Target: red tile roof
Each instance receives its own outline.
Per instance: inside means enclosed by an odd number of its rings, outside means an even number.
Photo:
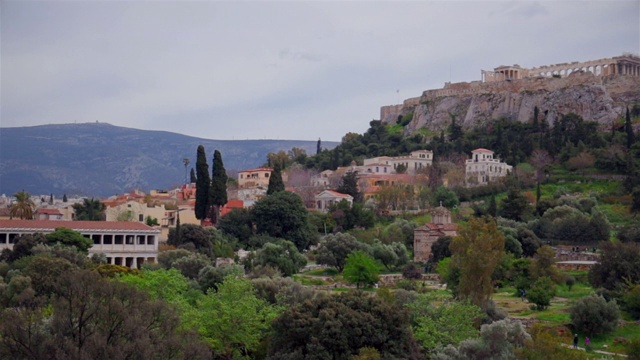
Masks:
[[[143,223],[135,222],[109,221],[80,221],[48,220],[25,220],[15,219],[13,220],[0,220],[0,229],[18,229],[39,230],[43,232],[52,231],[59,227],[64,227],[78,231],[95,230],[126,231],[159,231]]]
[[[331,190],[324,190],[324,192],[327,192],[334,196],[338,197],[342,197],[346,198],[352,196],[350,195],[341,193]]]
[[[50,208],[39,208],[41,209],[37,209],[36,212],[38,214],[43,214],[58,215],[62,215],[62,213],[58,210],[60,209]]]
[[[474,152],[486,152],[493,153],[493,151],[483,148],[478,148],[474,150],[471,151]]]

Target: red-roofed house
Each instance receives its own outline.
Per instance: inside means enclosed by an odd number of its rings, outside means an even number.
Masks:
[[[451,213],[445,208],[441,206],[436,208],[432,212],[432,222],[419,227],[414,230],[414,262],[424,262],[428,261],[431,254],[431,246],[442,236],[457,236],[457,224],[451,222]]]
[[[63,215],[58,208],[40,208],[35,211],[35,219],[40,220],[63,220]]]
[[[330,190],[324,190],[315,196],[316,209],[323,212],[327,212],[329,208],[332,204],[342,202],[340,201],[345,200],[351,205],[353,202],[353,198],[351,195],[345,194]]]
[[[160,231],[145,224],[136,222],[79,221],[25,220],[0,220],[0,249],[12,249],[17,237],[26,234],[42,233],[47,234],[52,232],[59,227],[65,227],[76,231],[93,241],[93,245],[89,250],[89,255],[98,254],[104,254],[107,258],[108,263],[134,268],[138,268],[145,262],[157,262],[158,238]]]

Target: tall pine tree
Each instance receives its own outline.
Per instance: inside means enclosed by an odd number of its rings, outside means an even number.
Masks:
[[[195,213],[196,219],[203,221],[207,216],[209,205],[209,193],[211,184],[205,150],[203,145],[199,145],[197,149],[196,174],[197,172],[196,191]]]
[[[276,162],[274,168],[273,172],[272,172],[270,177],[267,191],[267,195],[270,195],[285,190],[285,186],[282,177],[280,164]]]
[[[196,183],[197,181],[197,177],[194,168],[191,168],[190,175],[190,183]]]
[[[215,149],[213,159],[211,185],[209,193],[209,204],[211,211],[211,219],[213,224],[217,224],[217,222],[219,217],[220,207],[224,206],[227,202],[227,192],[226,186],[228,178],[222,160],[221,153]]]

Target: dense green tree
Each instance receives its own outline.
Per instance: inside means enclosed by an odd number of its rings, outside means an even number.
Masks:
[[[212,265],[211,259],[204,255],[197,253],[192,253],[188,256],[181,257],[172,262],[171,267],[172,267],[178,270],[186,277],[194,280],[198,279],[201,270],[206,267]]]
[[[358,189],[358,183],[357,172],[349,171],[342,177],[339,187],[336,190],[337,192],[353,196],[354,202],[361,202],[362,200],[361,195]]]
[[[304,250],[315,241],[316,234],[312,230],[308,221],[308,217],[307,210],[301,198],[296,194],[286,191],[281,191],[265,197],[257,201],[251,211],[257,234],[266,234],[272,237],[282,238],[293,242],[300,251]]]
[[[10,205],[9,210],[11,218],[16,217],[22,219],[32,219],[33,217],[35,206],[34,202],[32,201],[29,193],[23,190],[14,194],[15,199],[16,198],[15,202]]]
[[[362,203],[355,203],[351,204],[345,200],[330,205],[329,210],[329,214],[335,223],[334,231],[345,231],[350,230],[356,227],[369,228],[373,226],[375,222],[375,217],[373,212],[365,207]]]
[[[267,195],[271,195],[271,194],[285,190],[285,185],[282,178],[281,169],[281,163],[275,163],[270,177],[267,191]]]
[[[356,250],[347,255],[343,271],[342,271],[344,279],[351,283],[356,284],[357,289],[361,286],[371,286],[379,280],[380,266],[373,258],[366,253],[360,250]]]
[[[439,186],[435,190],[432,202],[432,206],[442,206],[450,208],[457,206],[459,202],[458,198],[455,192],[443,186]]]
[[[84,198],[82,203],[73,204],[73,208],[75,212],[75,220],[106,221],[106,215],[105,213],[106,207],[100,200],[91,198],[92,199]]]
[[[304,286],[299,282],[289,277],[284,277],[277,276],[273,277],[263,277],[252,279],[252,282],[256,291],[256,296],[268,302],[273,305],[285,306],[287,308],[311,299],[315,296],[316,291],[311,287]]]
[[[589,272],[589,281],[592,286],[596,288],[603,288],[614,291],[619,291],[629,283],[632,284],[640,283],[640,244],[636,243],[622,243],[602,242],[599,247],[602,252],[600,259]]]
[[[78,232],[64,227],[60,227],[55,229],[55,231],[46,235],[46,238],[49,244],[59,243],[66,246],[72,246],[87,255],[88,249],[93,246],[93,241],[90,239],[85,237]]]
[[[218,287],[217,291],[209,291],[206,296],[201,298],[197,304],[198,311],[189,316],[188,324],[197,329],[199,334],[207,341],[213,350],[216,358],[229,359],[244,357],[257,350],[270,325],[271,321],[278,315],[279,309],[258,298],[255,294],[255,290],[250,280],[229,276]]]
[[[414,333],[416,338],[425,350],[431,351],[450,344],[455,346],[465,339],[477,337],[479,332],[475,326],[476,322],[485,316],[480,308],[465,301],[445,301],[431,294],[419,294],[415,301],[406,305],[411,310]]]
[[[190,183],[193,184],[197,183],[197,178],[196,173],[194,168],[192,167],[190,171]]]
[[[19,236],[14,239],[14,245],[12,250],[8,254],[6,259],[3,259],[10,263],[23,257],[33,255],[32,249],[36,246],[40,244],[47,244],[48,241],[45,235],[41,233],[36,233],[34,234],[24,234]]]
[[[570,312],[571,324],[575,327],[578,332],[582,332],[590,336],[609,333],[616,329],[620,318],[620,312],[615,300],[607,301],[601,296],[596,294],[592,294],[578,300]]]
[[[530,212],[531,208],[526,198],[519,190],[515,188],[511,188],[508,193],[507,197],[502,202],[499,214],[503,217],[514,220],[518,221],[522,221]]]
[[[268,359],[324,359],[347,360],[359,353],[361,349],[367,347],[376,349],[382,358],[415,359],[420,357],[409,323],[408,310],[402,308],[381,298],[355,291],[332,296],[319,296],[292,306],[274,320]]]
[[[640,224],[629,224],[620,228],[617,233],[617,238],[622,242],[633,242],[640,243]]]
[[[206,157],[205,150],[203,145],[199,145],[197,149],[196,172],[197,179],[196,184],[196,198],[194,209],[196,218],[202,222],[207,217],[209,209],[209,193],[211,186],[211,179],[209,173],[209,169]]]
[[[339,272],[343,271],[347,256],[352,252],[356,250],[368,250],[368,245],[360,242],[354,237],[352,235],[344,233],[338,233],[325,236],[318,246],[316,260],[317,263],[335,267]]]
[[[217,226],[223,232],[238,239],[243,244],[248,244],[249,238],[253,237],[253,227],[252,216],[250,210],[243,208],[239,209],[235,208],[220,219]]]
[[[487,214],[490,216],[495,217],[497,217],[498,212],[497,211],[497,206],[496,199],[494,194],[492,194],[490,198],[489,203],[487,210]]]
[[[182,358],[209,359],[211,355],[205,345],[182,331],[177,316],[168,306],[160,301],[152,300],[144,293],[122,283],[101,278],[96,271],[69,271],[61,274],[54,284],[55,297],[48,308],[37,307],[5,309],[0,315],[0,331],[3,335],[0,341],[0,355],[4,358],[59,358],[90,359],[107,358],[111,359],[138,358]]]
[[[213,242],[211,238],[211,234],[202,226],[191,224],[185,224],[180,226],[180,233],[179,235],[176,228],[169,230],[167,244],[179,247],[191,243],[195,249],[207,255],[211,255],[213,250]]]
[[[551,299],[555,296],[556,292],[556,284],[548,277],[542,277],[535,281],[526,293],[526,297],[531,303],[535,304],[538,310],[544,310],[550,305]]]
[[[221,207],[227,203],[227,182],[228,178],[225,170],[220,151],[214,150],[212,170],[211,185],[208,196],[209,194],[208,204],[210,208],[211,219],[213,224],[217,224]]]
[[[237,277],[242,277],[245,273],[244,268],[240,265],[230,265],[216,266],[208,265],[200,270],[197,280],[198,284],[203,292],[206,293],[210,290],[214,291],[218,291],[219,284],[220,286],[228,276]]]
[[[320,154],[322,150],[321,143],[321,139],[319,138],[317,142],[316,153],[316,155],[319,155]]]
[[[63,196],[63,200],[62,198],[63,203],[66,203],[68,200],[66,194],[66,192]]]
[[[253,260],[253,266],[270,266],[280,271],[283,276],[291,276],[301,270],[307,263],[306,257],[300,253],[296,247],[292,242],[285,240],[280,240],[275,243],[266,243],[262,248],[257,251]]]
[[[451,257],[451,252],[449,248],[451,242],[453,238],[449,236],[441,236],[431,245],[431,252],[429,262],[435,264],[444,258]]]
[[[455,266],[460,269],[460,280],[458,290],[458,296],[464,299],[468,299],[474,304],[482,307],[486,305],[493,291],[492,275],[504,252],[504,235],[498,231],[496,221],[476,218],[471,218],[466,226],[462,226],[458,233],[451,243],[450,248],[453,255],[452,260]]]

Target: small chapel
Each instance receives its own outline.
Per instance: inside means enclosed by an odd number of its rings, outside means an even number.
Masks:
[[[414,262],[427,262],[431,254],[431,246],[442,236],[457,236],[457,224],[452,223],[450,210],[441,205],[432,211],[432,222],[419,227],[414,230]]]

